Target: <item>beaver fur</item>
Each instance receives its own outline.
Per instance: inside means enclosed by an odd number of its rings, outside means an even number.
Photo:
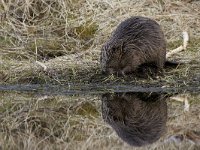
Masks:
[[[161,29],[160,25],[155,21],[151,19],[144,17],[138,16],[134,16],[120,23],[119,25],[113,33],[109,40],[102,46],[100,59],[101,67],[103,72],[109,74],[115,74],[122,75],[136,71],[139,66],[143,64],[153,63],[156,67],[158,72],[162,72],[164,66],[166,61],[166,41],[164,37],[163,31]]]

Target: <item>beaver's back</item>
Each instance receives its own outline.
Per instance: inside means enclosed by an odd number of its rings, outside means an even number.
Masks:
[[[166,44],[164,36],[159,24],[155,21],[145,17],[136,17],[132,17],[126,20],[119,24],[119,25],[113,33],[111,37],[107,42],[102,48],[101,55],[101,65],[103,71],[109,71],[110,68],[114,73],[119,72],[124,70],[125,73],[134,71],[140,65],[144,63],[155,62],[157,67],[161,70],[165,62],[166,52]],[[124,69],[127,68],[129,69]]]

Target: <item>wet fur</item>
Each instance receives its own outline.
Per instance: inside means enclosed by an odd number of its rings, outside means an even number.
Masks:
[[[141,65],[147,63],[154,63],[158,71],[162,71],[166,60],[166,42],[162,31],[158,23],[155,21],[145,17],[135,16],[137,17],[132,17],[126,20],[119,24],[119,25],[113,33],[109,40],[104,44],[101,50],[101,57],[100,59],[102,71],[109,74],[122,74],[131,73],[135,71]]]

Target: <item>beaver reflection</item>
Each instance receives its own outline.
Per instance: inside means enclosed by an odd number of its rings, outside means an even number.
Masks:
[[[129,144],[133,146],[142,146],[153,143],[159,139],[164,132],[166,127],[167,115],[167,109],[166,98],[164,94],[154,93],[144,93],[126,93],[104,94],[102,97],[102,111],[103,119],[115,130],[119,137]]]

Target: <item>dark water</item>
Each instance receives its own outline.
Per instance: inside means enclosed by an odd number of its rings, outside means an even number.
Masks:
[[[181,96],[178,94],[173,94],[158,92],[129,92],[125,93],[117,93],[109,94],[111,93],[103,94],[102,99],[102,115],[105,122],[109,124],[120,138],[125,142],[133,146],[140,147],[154,143],[167,133],[167,122],[169,122],[172,117],[170,114],[172,113],[178,116],[178,113],[172,111],[176,111],[168,105],[173,104],[173,101],[170,102],[170,98],[183,103],[182,107],[182,111],[186,113],[190,111],[189,98],[187,94]],[[172,135],[165,139],[164,142],[182,142],[187,139],[191,143],[199,145],[200,139],[200,129],[194,130],[194,128],[190,128],[189,117],[187,126],[180,127],[180,130],[184,130],[186,129],[185,133]],[[199,126],[200,122],[199,117],[197,115],[196,126]],[[199,109],[195,113],[199,114]],[[178,124],[174,124],[174,127],[178,126]],[[199,106],[191,106],[199,108]]]
[[[1,87],[0,96],[1,99],[0,104],[0,144],[2,149],[93,149],[200,149],[200,95],[198,90],[192,90],[192,88],[184,89],[168,89],[152,87],[153,88],[131,87],[127,87],[128,91],[125,91],[125,87],[121,86],[109,89],[96,86],[85,89],[83,87],[64,90],[66,88],[48,87],[42,87],[34,85],[36,87],[24,86]],[[95,92],[95,88],[100,89]]]

